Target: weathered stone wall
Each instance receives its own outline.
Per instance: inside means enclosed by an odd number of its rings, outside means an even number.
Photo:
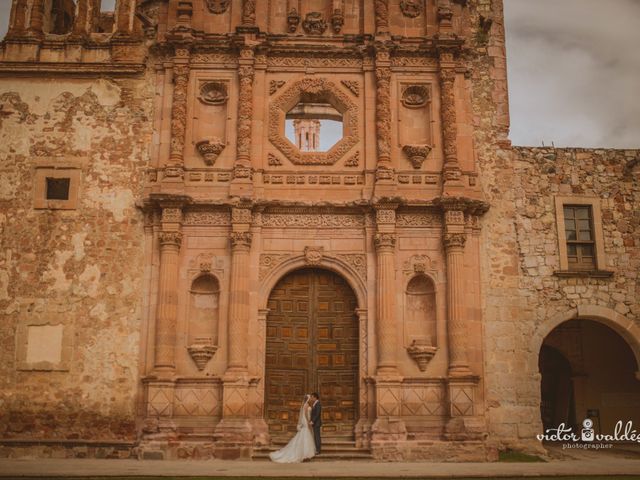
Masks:
[[[534,436],[542,430],[540,420],[540,377],[538,371],[538,355],[543,338],[557,325],[571,318],[593,318],[609,325],[629,341],[633,350],[636,346],[640,312],[638,270],[640,266],[640,216],[637,211],[640,200],[640,185],[635,164],[640,155],[638,150],[568,149],[516,147],[511,150],[499,150],[495,162],[501,162],[505,167],[492,184],[485,174],[485,191],[493,196],[492,209],[486,217],[483,232],[485,239],[485,346],[487,354],[487,371],[489,432],[498,444],[518,448],[537,449],[539,445]],[[555,196],[579,198],[594,197],[601,208],[605,258],[599,260],[599,269],[613,272],[612,277],[556,275],[560,268],[558,228],[564,229],[564,225],[557,225]],[[586,412],[575,412],[580,419]]]
[[[53,439],[130,440],[135,438],[135,398],[138,391],[138,370],[142,312],[143,268],[143,218],[135,203],[141,194],[151,134],[152,89],[144,77],[123,79],[19,78],[0,78],[0,102],[3,110],[0,119],[0,242],[0,310],[3,316],[0,331],[0,437],[7,439]],[[79,179],[76,209],[34,209],[34,196],[43,196],[41,168],[53,172],[69,167]]]

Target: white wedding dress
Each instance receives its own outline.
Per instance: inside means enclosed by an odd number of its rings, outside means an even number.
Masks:
[[[307,404],[308,396],[307,396],[300,410],[296,434],[288,443],[285,447],[275,452],[270,453],[271,460],[278,463],[296,463],[301,462],[305,459],[312,458],[315,454],[315,443],[312,430],[309,426],[309,422],[311,407]]]

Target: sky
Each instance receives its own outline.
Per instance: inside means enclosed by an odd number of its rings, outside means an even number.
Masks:
[[[542,145],[593,147],[626,148],[640,148],[640,0],[504,0],[507,40],[507,57],[511,122],[511,140],[516,145]],[[0,0],[0,38],[6,31],[11,0]]]

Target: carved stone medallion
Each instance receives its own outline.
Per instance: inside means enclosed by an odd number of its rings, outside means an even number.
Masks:
[[[226,85],[221,82],[204,82],[200,88],[200,93],[198,97],[201,102],[208,105],[222,105],[226,103],[228,98],[227,89]]]
[[[419,108],[425,106],[429,100],[429,93],[428,88],[424,85],[411,85],[404,89],[402,96],[402,103],[404,107],[411,108]]]
[[[320,12],[311,12],[306,15],[305,19],[302,23],[303,28],[306,33],[311,34],[321,35],[325,32],[327,28],[327,24]]]
[[[401,0],[400,4],[400,8],[404,16],[411,18],[415,18],[421,14],[423,10],[422,0]]]
[[[208,9],[211,13],[218,14],[225,13],[229,6],[232,0],[206,0],[206,4]]]

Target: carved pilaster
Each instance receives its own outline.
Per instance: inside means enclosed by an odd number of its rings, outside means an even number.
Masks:
[[[77,5],[76,16],[73,27],[72,34],[72,38],[80,39],[84,38],[88,35],[89,31],[89,0],[79,1]]]
[[[173,80],[174,84],[171,123],[170,163],[174,165],[182,165],[183,161],[186,126],[187,104],[188,85],[189,75],[189,53],[188,49],[181,48],[176,50],[176,56],[174,60],[173,75]]]
[[[29,34],[39,38],[43,36],[44,16],[44,0],[33,0],[33,1],[30,13],[30,17]]]
[[[375,16],[376,34],[387,33],[389,28],[388,24],[389,20],[389,15],[388,6],[389,0],[375,0]]]
[[[393,173],[391,162],[391,114],[390,91],[391,70],[390,65],[390,58],[388,50],[383,47],[378,50],[376,54],[376,64],[375,68],[376,82],[376,119],[377,147],[378,159],[376,173],[377,180],[389,180]]]
[[[156,319],[155,360],[154,364],[156,371],[170,373],[175,370],[175,354],[177,311],[177,282],[179,266],[179,257],[182,235],[180,231],[173,230],[159,232],[160,254],[158,301]]]
[[[9,29],[7,33],[7,38],[18,36],[23,36],[26,32],[26,15],[28,6],[27,4],[27,0],[15,0],[12,5]]]
[[[254,53],[252,49],[248,48],[243,48],[240,53],[240,65],[238,69],[239,85],[239,95],[237,129],[237,153],[236,164],[234,167],[234,174],[235,178],[248,179],[250,175],[251,162],[250,158],[251,152],[252,121],[253,109],[253,83],[255,74],[254,63]]]
[[[388,375],[397,373],[396,336],[397,335],[394,294],[395,274],[395,253],[396,237],[395,233],[385,232],[379,232],[374,235],[374,243],[377,253],[377,316],[376,329],[378,357],[377,375]]]
[[[256,0],[243,0],[242,9],[242,26],[255,26],[256,16],[255,12],[256,6]]]
[[[445,160],[443,168],[444,182],[452,182],[459,181],[461,174],[458,157],[457,148],[457,124],[455,98],[455,83],[456,75],[455,66],[452,53],[441,53],[440,58],[441,109],[442,113],[443,137],[443,145]]]
[[[134,5],[133,0],[119,0],[117,3],[117,10],[116,15],[117,19],[116,30],[116,35],[121,36],[130,34],[132,25],[131,24],[133,15]]]

